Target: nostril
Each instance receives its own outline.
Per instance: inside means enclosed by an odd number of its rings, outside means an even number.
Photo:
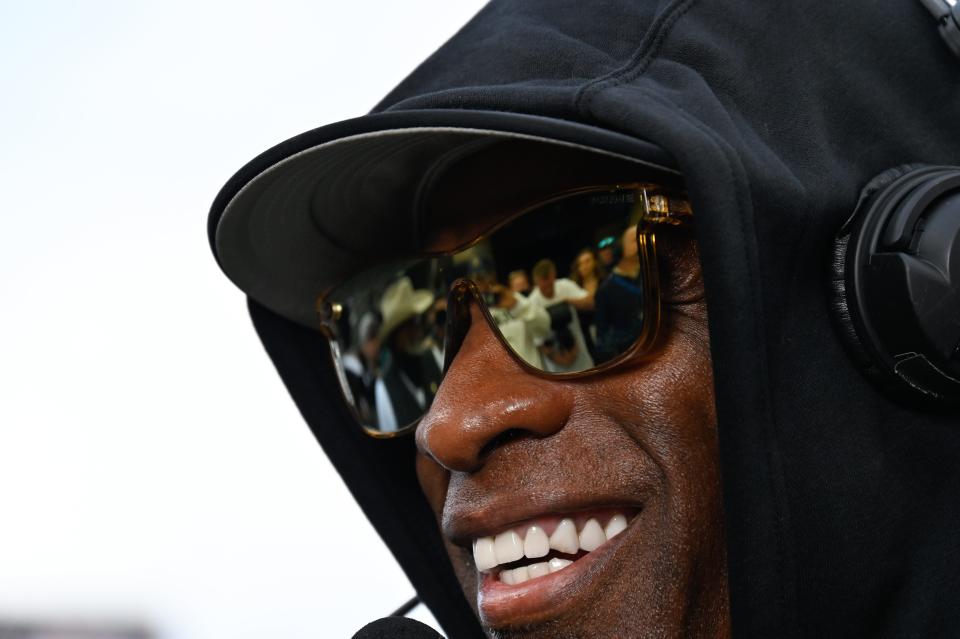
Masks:
[[[493,452],[510,441],[523,437],[533,435],[528,431],[517,428],[512,428],[500,433],[488,441],[480,450],[478,456],[480,460],[484,460]]]

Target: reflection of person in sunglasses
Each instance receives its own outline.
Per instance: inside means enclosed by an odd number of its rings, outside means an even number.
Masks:
[[[610,231],[616,232],[616,229],[606,229],[607,232],[601,235],[596,244],[596,252],[599,266],[607,272],[616,264],[618,247],[617,249],[618,238]]]
[[[519,356],[532,365],[539,366],[542,358],[536,344],[546,338],[550,330],[550,317],[543,307],[531,302],[522,292],[498,283],[493,265],[482,259],[473,259],[471,263],[469,275],[480,293],[485,297],[488,309],[503,337]]]
[[[570,279],[587,292],[595,301],[598,288],[607,275],[593,250],[589,248],[582,248],[571,265]],[[588,350],[596,363],[595,342],[596,337],[595,318],[595,309],[580,308],[576,310]]]
[[[442,358],[438,349],[423,325],[423,316],[433,306],[434,296],[429,291],[413,289],[412,282],[407,278],[402,278],[386,289],[379,306],[383,319],[379,334],[381,345],[381,374],[374,386],[376,412],[379,428],[385,432],[395,431],[397,427],[416,419],[429,404],[437,390],[441,377]]]
[[[552,335],[544,342],[542,350],[547,370],[554,372],[573,372],[587,370],[593,366],[593,361],[586,344],[581,326],[575,309],[593,310],[594,299],[592,295],[568,278],[558,278],[555,263],[547,258],[536,263],[532,270],[535,286],[530,296],[530,302],[550,312]]]
[[[956,90],[957,62],[935,33],[938,27],[960,53],[960,7],[946,0],[760,3],[750,0],[556,3],[494,1],[382,102],[374,114],[307,132],[257,157],[226,185],[211,210],[211,238],[221,267],[249,296],[257,330],[313,431],[449,637],[541,638],[954,636],[960,620],[953,587],[960,570],[955,534],[960,527],[958,303],[956,250],[960,241],[960,104]],[[591,241],[613,282],[596,292],[597,336],[606,351],[586,368],[556,370],[521,355],[494,316],[508,300],[468,279],[455,278],[447,295],[444,376],[436,389],[421,378],[421,400],[387,429],[363,422],[346,391],[332,326],[344,308],[362,313],[401,272],[424,283],[476,246],[488,247],[505,273],[546,257],[567,265]],[[556,268],[534,274],[540,297],[567,305],[586,298],[557,291]]]
[[[365,312],[356,326],[356,339],[351,340],[350,319],[349,314],[344,314],[337,326],[342,328],[338,335],[342,339],[341,348],[344,348],[343,365],[345,375],[358,410],[362,418],[369,422],[376,422],[375,403],[375,381],[379,378],[380,356],[380,330],[379,321],[372,312]]]
[[[519,269],[511,272],[508,276],[508,285],[512,291],[520,293],[524,295],[528,295],[531,289],[529,279],[525,270]]]
[[[604,362],[615,356],[634,340],[639,326],[643,324],[642,310],[642,281],[640,277],[640,263],[636,238],[636,226],[627,229],[621,236],[621,256],[609,277],[598,287],[595,299],[595,309],[596,335],[595,354],[598,362]]]

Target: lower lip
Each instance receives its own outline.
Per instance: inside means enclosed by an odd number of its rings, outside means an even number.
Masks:
[[[572,596],[581,590],[578,583],[589,577],[589,573],[618,547],[630,531],[631,527],[560,571],[515,585],[509,585],[502,582],[493,573],[486,573],[482,577],[478,594],[478,608],[483,622],[493,628],[534,622],[551,617],[562,608],[568,607]]]

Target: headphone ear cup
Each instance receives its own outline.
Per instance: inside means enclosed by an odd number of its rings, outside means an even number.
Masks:
[[[886,393],[912,405],[935,409],[960,406],[960,348],[954,345],[960,334],[960,286],[950,280],[949,272],[957,270],[956,247],[960,247],[960,210],[956,209],[960,191],[960,167],[937,167],[913,164],[890,169],[874,178],[863,188],[855,210],[834,239],[830,263],[830,307],[838,332],[857,368]],[[956,353],[944,354],[956,347]]]
[[[873,358],[861,340],[850,313],[847,294],[847,253],[852,231],[856,226],[863,211],[869,210],[879,193],[902,177],[925,166],[920,164],[909,164],[889,169],[878,175],[865,185],[861,192],[854,212],[840,230],[833,243],[830,264],[830,300],[831,314],[843,342],[859,371],[886,390],[893,390],[894,385],[881,368],[877,366]]]

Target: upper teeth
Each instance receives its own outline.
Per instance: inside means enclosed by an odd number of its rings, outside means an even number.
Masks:
[[[611,517],[604,528],[596,518],[587,519],[579,533],[573,518],[564,518],[557,525],[553,533],[548,537],[545,530],[539,525],[526,526],[523,538],[515,528],[493,536],[476,539],[473,544],[474,559],[478,570],[488,571],[499,565],[513,562],[525,557],[532,559],[545,557],[551,549],[567,554],[574,554],[581,550],[591,552],[628,527],[625,515],[617,513]],[[573,562],[557,558],[542,565],[536,564],[505,572],[523,571],[527,577],[517,581],[512,580],[523,575],[503,575],[503,582],[515,583],[562,569]]]

